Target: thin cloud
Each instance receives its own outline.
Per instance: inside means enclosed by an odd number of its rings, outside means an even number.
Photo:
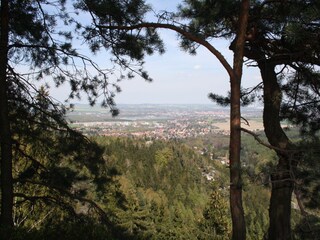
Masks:
[[[193,69],[197,70],[201,69],[201,65],[195,65],[194,64]]]

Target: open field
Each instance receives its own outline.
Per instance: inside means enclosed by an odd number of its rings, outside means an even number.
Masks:
[[[263,130],[263,124],[262,120],[256,119],[252,119],[254,120],[248,120],[249,125],[247,125],[245,121],[242,121],[241,123],[241,127],[245,128],[252,131],[259,131]],[[230,121],[228,120],[224,122],[220,122],[214,123],[214,126],[223,131],[228,131],[230,127]]]
[[[143,136],[153,138],[163,138],[168,139],[194,137],[213,133],[217,133],[225,135],[229,135],[229,108],[224,108],[213,105],[123,105],[119,106],[123,113],[113,119],[109,116],[105,109],[91,108],[82,105],[76,106],[75,111],[68,114],[67,118],[71,121],[73,127],[88,135],[126,135]],[[258,131],[263,129],[261,117],[261,109],[257,108],[245,108],[242,113],[245,119],[248,119],[249,126],[242,126],[252,131]],[[242,124],[246,123],[244,119]]]

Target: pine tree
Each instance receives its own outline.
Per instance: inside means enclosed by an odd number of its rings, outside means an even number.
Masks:
[[[183,24],[177,24],[174,14],[167,14],[159,15],[159,21],[155,23],[146,22],[143,18],[147,10],[145,2],[141,0],[133,1],[120,1],[116,4],[109,0],[95,1],[88,0],[79,5],[81,9],[89,11],[93,19],[94,25],[93,29],[88,28],[88,32],[93,33],[87,35],[90,39],[94,39],[94,43],[100,43],[96,47],[103,46],[110,47],[109,42],[105,40],[111,36],[116,39],[119,44],[110,45],[113,53],[118,53],[117,47],[123,43],[136,49],[139,57],[143,58],[142,50],[152,53],[152,51],[145,49],[143,43],[149,40],[157,46],[159,41],[156,29],[160,28],[173,30],[177,32],[181,38],[181,45],[191,53],[195,53],[195,46],[201,45],[208,49],[220,62],[229,75],[231,86],[231,108],[230,113],[231,123],[230,127],[231,131],[230,142],[230,197],[231,199],[230,204],[233,221],[233,239],[245,239],[245,227],[244,214],[242,204],[242,188],[241,175],[240,152],[241,131],[240,130],[240,92],[245,38],[249,13],[249,0],[237,1],[236,14],[236,19],[233,23],[237,30],[234,39],[236,49],[234,52],[233,67],[228,63],[224,57],[214,46],[209,43],[210,38],[215,36],[204,34],[191,26],[186,26]],[[199,1],[199,4],[191,7],[191,11],[195,7],[206,3],[205,7],[214,8],[214,1],[205,2]],[[136,9],[136,7],[140,7],[141,11],[136,15],[132,16],[131,11]],[[223,25],[220,23],[214,26],[218,28]],[[186,1],[191,4],[198,1]]]
[[[260,70],[263,82],[264,122],[265,132],[272,149],[276,151],[279,159],[279,164],[272,174],[272,195],[270,205],[270,218],[269,239],[290,239],[291,233],[290,217],[291,207],[291,197],[293,189],[293,174],[299,159],[299,152],[297,155],[297,147],[290,140],[281,127],[281,120],[288,119],[303,125],[302,130],[310,130],[314,133],[318,131],[319,116],[318,111],[319,96],[318,91],[318,72],[314,66],[319,66],[319,46],[318,42],[319,36],[319,1],[252,1],[249,18],[245,48],[245,57],[256,62]],[[237,5],[236,1],[186,1],[187,5],[181,7],[183,16],[190,19],[189,25],[198,33],[219,37],[229,38],[236,33]],[[255,89],[261,89],[261,84],[253,88],[242,92],[242,101],[244,105],[256,99],[245,94]],[[225,105],[230,102],[230,97],[224,98],[211,93],[212,99]],[[186,40],[186,47],[193,47],[192,42]],[[231,41],[230,49],[235,50],[235,42]],[[209,6],[214,6],[213,11]]]
[[[82,92],[86,94],[91,105],[95,104],[99,96],[102,96],[101,102],[102,106],[108,106],[113,114],[118,114],[114,101],[115,92],[121,91],[116,83],[109,82],[109,74],[118,73],[112,66],[108,68],[98,66],[90,57],[76,50],[73,45],[77,37],[88,42],[93,53],[97,50],[88,35],[84,40],[79,32],[86,32],[81,23],[81,17],[77,17],[77,10],[68,11],[73,5],[67,4],[65,0],[54,1],[36,0],[32,1],[2,0],[1,4],[0,67],[1,96],[0,102],[1,180],[1,226],[6,229],[12,228],[13,224],[14,185],[17,181],[12,171],[16,152],[24,156],[19,156],[30,162],[34,158],[42,154],[34,150],[30,153],[21,147],[39,144],[43,150],[47,149],[45,159],[52,161],[55,155],[59,160],[65,159],[62,155],[74,153],[74,158],[89,158],[94,156],[79,156],[84,153],[74,152],[77,146],[75,141],[80,141],[78,151],[83,150],[86,146],[91,149],[87,154],[92,154],[93,147],[86,138],[68,128],[63,118],[64,111],[62,106],[53,102],[41,89],[39,90],[33,85],[33,81],[51,81],[52,85],[59,86],[68,82],[71,90],[68,99],[80,98]],[[42,180],[49,181],[45,184],[53,186],[58,182],[51,182],[52,173],[68,178],[75,174],[73,171],[56,167],[52,162],[50,171],[42,171]],[[141,56],[133,48],[127,49],[121,45],[115,53],[118,64],[124,63],[125,55],[133,59],[141,60]],[[143,76],[147,76],[139,66],[136,68],[127,63],[127,70],[120,69],[125,65],[118,68],[119,74],[117,80],[124,79],[122,72],[126,72],[129,78],[133,77],[136,72]],[[42,168],[40,164],[36,162],[29,165],[25,172],[20,169],[20,177],[27,178]],[[54,146],[61,148],[61,152],[52,150]],[[151,42],[145,46],[154,46]],[[141,9],[135,7],[135,12]],[[70,187],[71,181],[65,187]],[[147,47],[144,51],[151,50]]]
[[[199,239],[230,239],[231,227],[231,222],[229,216],[229,211],[227,199],[223,192],[225,190],[219,188],[217,184],[213,182],[212,187],[212,192],[210,196],[208,205],[203,213],[203,217],[204,217],[201,221],[199,225],[201,231]]]

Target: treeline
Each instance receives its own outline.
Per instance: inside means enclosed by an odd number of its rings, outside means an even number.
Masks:
[[[42,129],[37,133],[47,141],[51,140],[52,148],[43,149],[43,143],[37,141],[26,145],[25,153],[30,155],[28,161],[21,156],[15,164],[15,178],[19,180],[15,188],[14,223],[16,227],[11,239],[135,239],[230,239],[231,227],[228,192],[229,184],[228,165],[220,164],[220,159],[227,151],[227,136],[220,135],[174,141],[149,140],[141,138],[95,137],[87,140],[80,135],[69,136],[57,133],[49,138]],[[264,239],[268,226],[268,200],[270,196],[270,185],[269,174],[276,162],[275,154],[255,141],[251,136],[244,135],[242,149],[244,184],[244,204],[247,229],[247,239]],[[316,233],[306,234],[306,227],[311,227],[314,231],[318,221],[317,184],[315,175],[310,175],[308,184],[298,189],[308,210],[313,209],[316,213],[307,221],[302,218],[299,208],[294,206],[292,219],[296,239],[312,239]],[[309,169],[301,167],[301,174],[313,173]],[[40,163],[30,161],[30,156],[41,159]],[[205,174],[213,173],[214,179],[209,181]],[[60,156],[62,149],[65,156]]]
[[[55,167],[50,177],[51,186],[62,186],[66,187],[65,192],[53,194],[49,188],[25,184],[21,184],[20,192],[30,195],[33,193],[33,201],[26,199],[15,208],[15,222],[20,225],[16,230],[15,239],[130,239],[230,239],[231,227],[228,198],[228,168],[216,160],[212,160],[209,155],[201,154],[190,145],[199,143],[203,140],[191,141],[185,143],[174,141],[149,141],[142,139],[99,137],[93,138],[104,150],[102,163],[91,158],[91,168],[84,166],[77,168],[75,162],[70,162],[70,158],[66,158]],[[269,192],[266,187],[254,184],[249,179],[245,190],[246,216],[248,224],[248,239],[261,239],[267,228],[267,209]],[[33,182],[35,177],[26,174],[32,170],[30,166],[22,172],[27,182]],[[203,175],[209,171],[214,171],[214,180],[210,181]],[[219,149],[211,149],[219,154]],[[215,141],[220,142],[218,136]]]
[[[202,213],[208,198],[208,184],[201,174],[201,169],[198,168],[202,160],[200,156],[191,151],[187,146],[173,142],[151,141],[101,137],[96,140],[105,147],[105,152],[108,166],[115,169],[117,173],[116,179],[120,184],[120,188],[126,199],[125,207],[121,212],[119,221],[120,225],[125,227],[125,231],[136,239],[189,239],[196,238],[200,233],[196,224],[202,219]]]
[[[33,165],[26,166],[17,164],[16,169],[25,181],[18,186],[22,198],[18,197],[15,207],[15,222],[18,226],[15,231],[14,239],[55,239],[63,237],[64,239],[206,239],[210,238],[215,239],[219,236],[223,239],[227,239],[230,232],[230,224],[228,210],[228,203],[224,186],[212,186],[208,180],[202,175],[203,170],[200,166],[206,166],[208,160],[183,143],[173,142],[136,140],[125,138],[116,138],[99,137],[95,139],[104,150],[103,157],[104,163],[97,159],[89,159],[91,168],[87,165],[81,165],[72,157],[67,155],[59,162],[59,166],[55,166],[55,171],[50,169],[50,176],[46,176],[40,169],[35,170]],[[51,162],[45,161],[43,165],[50,166]],[[85,148],[80,150],[84,154],[88,153]],[[216,173],[217,178],[223,173]],[[47,177],[47,180],[39,179]]]
[[[192,140],[188,144],[176,141],[150,141],[143,139],[100,137],[96,137],[91,141],[98,143],[99,151],[103,150],[102,159],[89,159],[90,163],[84,164],[67,155],[54,167],[55,171],[50,169],[50,176],[32,173],[33,166],[16,165],[16,169],[25,180],[17,188],[21,194],[21,198],[17,198],[15,208],[15,222],[17,226],[13,239],[126,239],[230,239],[231,225],[228,198],[228,170],[226,166],[193,148],[190,144],[196,143]],[[261,239],[267,228],[267,200],[269,196],[269,188],[254,183],[248,178],[245,191],[245,205],[249,239]],[[213,171],[214,180],[209,181],[204,174]],[[81,149],[83,159],[87,158],[88,149]],[[35,185],[37,178],[39,183],[44,182],[41,186]],[[25,195],[32,195],[32,199],[27,199]],[[42,163],[49,167],[50,161]],[[217,142],[222,141],[217,136]],[[39,179],[45,176],[47,180]],[[36,169],[38,173],[42,170]]]
[[[269,223],[268,219],[269,213],[269,201],[271,193],[271,183],[270,174],[272,174],[277,166],[277,157],[275,152],[266,146],[259,143],[251,136],[247,134],[242,134],[242,142],[241,151],[243,182],[243,201],[245,213],[245,218],[247,226],[247,239],[265,239]],[[316,239],[320,237],[319,180],[319,165],[318,156],[319,152],[315,150],[319,142],[310,140],[301,137],[299,133],[299,129],[295,127],[286,128],[286,133],[301,149],[301,159],[303,159],[293,177],[296,181],[296,185],[292,199],[292,208],[291,223],[293,231],[293,239]],[[213,158],[213,162],[218,161],[228,153],[228,136],[220,135],[208,135],[203,137],[185,139],[184,142],[190,146],[195,146],[199,149],[205,149],[204,154],[208,157]],[[257,136],[265,143],[267,142],[263,132],[256,132]],[[219,172],[225,172],[224,176],[228,177],[225,166],[216,166]],[[225,183],[225,187],[228,187],[229,182],[227,178],[222,178]]]

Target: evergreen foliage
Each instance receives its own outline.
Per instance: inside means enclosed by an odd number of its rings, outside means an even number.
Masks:
[[[44,87],[36,89],[30,81],[50,78],[57,87],[67,82],[71,85],[69,99],[79,98],[81,92],[86,92],[90,104],[95,104],[100,94],[104,96],[102,106],[109,106],[113,115],[118,113],[113,98],[120,89],[117,84],[109,82],[109,74],[115,74],[114,68],[102,69],[88,57],[81,54],[73,47],[74,41],[73,35],[81,36],[95,55],[102,47],[111,51],[114,57],[111,61],[121,67],[116,80],[133,77],[135,73],[147,80],[152,80],[143,68],[145,54],[164,53],[164,46],[155,29],[151,27],[140,30],[116,29],[117,25],[130,26],[143,23],[143,18],[150,9],[143,0],[117,1],[75,1],[76,10],[88,12],[92,18],[92,25],[85,26],[66,10],[66,0],[54,1],[3,1],[1,3],[1,116],[1,176],[11,176],[0,181],[2,186],[9,186],[9,193],[2,190],[1,199],[14,200],[13,223],[17,227],[14,236],[10,234],[11,229],[2,229],[1,237],[15,239],[75,239],[183,239],[206,239],[206,233],[212,237],[224,239],[229,236],[229,222],[223,188],[215,187],[211,194],[201,171],[209,162],[185,145],[175,142],[156,141],[148,144],[143,140],[112,138],[96,138],[103,148],[70,128],[65,120],[63,107],[53,102]],[[308,147],[318,148],[319,114],[319,1],[252,1],[245,53],[247,58],[257,62],[264,80],[264,87],[258,86],[251,90],[243,90],[242,98],[244,106],[255,100],[253,90],[279,90],[272,103],[273,107],[266,110],[265,115],[270,114],[273,122],[266,127],[267,137],[273,147],[281,147],[283,137],[287,144],[282,150],[299,149],[299,155],[286,157],[276,148],[280,160],[288,165],[274,168],[274,155],[258,148],[252,149],[253,144],[244,144],[242,154],[247,175],[245,179],[246,220],[248,225],[248,240],[266,237],[267,219],[265,199],[269,197],[268,189],[254,184],[267,185],[268,173],[290,169],[290,180],[300,181],[295,190],[298,201],[307,207],[302,211],[304,218],[295,227],[295,236],[308,239],[317,238],[319,234],[319,191],[317,159],[318,151],[304,151]],[[238,25],[238,11],[241,1],[199,1],[189,0],[180,5],[179,14],[164,14],[159,18],[160,22],[171,23],[181,19],[188,23],[179,27],[197,38],[208,41],[217,37],[234,38]],[[301,126],[305,142],[292,144],[288,139],[288,135],[267,134],[275,130],[271,127],[280,125],[280,120],[288,120]],[[195,54],[198,44],[183,34],[180,47]],[[231,98],[210,94],[211,99],[226,105]],[[270,74],[275,77],[276,88],[268,86],[271,81]],[[227,177],[221,175],[217,180],[221,186]],[[271,103],[264,93],[264,102],[268,108]],[[276,103],[281,104],[281,117],[277,111]],[[65,26],[66,31],[58,31],[60,24]],[[290,203],[292,189],[287,194]],[[309,214],[311,208],[316,214]],[[229,48],[234,49],[234,41]],[[270,223],[278,219],[271,218]]]
[[[58,200],[60,194],[67,195],[69,199],[75,197],[81,201],[85,191],[79,187],[74,195],[74,179],[85,181],[88,175],[94,179],[92,183],[97,184],[103,179],[100,174],[98,165],[92,164],[93,161],[101,161],[99,148],[83,136],[70,129],[64,119],[64,111],[62,107],[52,101],[44,89],[37,89],[32,82],[48,80],[57,87],[69,82],[70,90],[67,100],[79,98],[83,92],[87,95],[89,104],[94,105],[100,96],[102,106],[109,107],[113,115],[119,114],[113,99],[116,93],[120,91],[119,85],[108,80],[111,73],[117,75],[114,80],[120,80],[126,77],[122,74],[124,70],[128,73],[127,77],[131,78],[137,73],[146,79],[150,79],[142,68],[143,51],[151,54],[154,48],[162,52],[161,42],[154,33],[148,31],[149,40],[142,42],[136,47],[131,35],[121,36],[126,42],[124,45],[112,38],[104,39],[104,44],[109,41],[113,42],[109,47],[113,47],[113,53],[116,57],[113,65],[119,64],[121,69],[111,66],[103,67],[99,66],[91,59],[91,55],[85,55],[73,46],[82,39],[88,43],[93,53],[98,52],[95,44],[89,41],[94,39],[90,34],[95,35],[81,24],[82,19],[78,17],[80,1],[76,4],[77,8],[70,11],[71,4],[67,4],[66,0],[52,1],[15,1],[1,0],[1,60],[1,97],[0,101],[1,109],[1,158],[2,196],[1,223],[9,227],[13,225],[13,201],[22,198],[23,203],[28,202],[32,205],[35,200],[42,200],[64,206],[67,201],[63,197]],[[27,195],[23,192],[14,193],[15,185],[22,184],[29,192],[30,184],[37,185],[37,194],[47,192],[49,188],[52,194],[40,196]],[[146,11],[137,1],[133,1],[126,10],[131,11],[130,18],[135,18]],[[112,12],[123,7],[124,3],[120,5],[113,1]],[[138,63],[133,66],[129,62],[125,62],[125,56]],[[16,165],[15,160],[19,164],[18,169],[13,169]]]
[[[281,120],[288,119],[301,127],[301,132],[310,134],[314,138],[319,129],[319,93],[318,89],[319,45],[319,5],[317,1],[301,1],[252,1],[251,4],[245,49],[245,57],[255,62],[260,69],[263,82],[263,88],[257,86],[247,92],[252,94],[256,90],[263,90],[264,114],[264,121],[265,131],[269,142],[273,147],[287,151],[294,149],[298,151],[299,147],[292,144],[280,124]],[[237,17],[238,1],[209,1],[186,1],[181,8],[182,16],[189,21],[188,26],[196,32],[218,35],[228,38],[235,35],[237,31],[236,21]],[[271,174],[274,181],[270,207],[270,229],[269,238],[291,239],[290,220],[290,206],[293,184],[289,182],[281,188],[280,183],[288,179],[293,182],[297,163],[303,160],[295,156],[283,156],[283,152],[278,149],[277,152],[279,159],[278,165]],[[211,99],[225,106],[229,101],[229,97],[222,97],[215,94],[210,94]],[[251,95],[243,101],[249,103],[256,97]],[[230,49],[235,50],[235,40],[230,45]],[[286,222],[284,225],[278,224],[279,221]],[[211,27],[218,30],[218,33],[213,31]],[[221,24],[221,29],[214,23]],[[283,173],[290,172],[290,177]],[[230,7],[225,10],[222,5]],[[279,213],[285,208],[284,214]],[[208,9],[216,9],[216,12]],[[262,99],[257,93],[258,99]]]
[[[198,239],[230,239],[231,231],[231,224],[229,208],[229,204],[225,195],[225,193],[216,183],[212,183],[212,191],[210,195],[209,202],[203,213],[203,219],[200,223],[200,227],[201,233]]]
[[[287,77],[287,81],[282,87],[286,95],[287,101],[283,103],[281,111],[282,113],[282,118],[288,120],[294,124],[300,126],[300,130],[303,135],[317,136],[319,132],[320,128],[319,124],[320,112],[320,104],[319,106],[320,98],[319,86],[320,80],[320,72],[312,66],[305,65],[301,66],[300,65],[298,70]]]
[[[146,13],[152,9],[146,4],[144,0],[131,0],[127,1],[121,0],[117,1],[109,0],[101,0],[97,1],[89,0],[77,1],[75,7],[83,11],[89,12],[92,18],[92,24],[85,26],[81,33],[83,37],[89,45],[90,49],[95,53],[103,48],[111,51],[114,57],[111,60],[119,65],[122,69],[121,78],[132,78],[136,74],[148,81],[152,81],[152,79],[143,68],[145,54],[150,55],[155,52],[164,53],[164,46],[156,30],[154,29],[126,31],[103,28],[104,25],[112,27],[115,26],[135,25],[141,22],[146,14]],[[138,68],[134,67],[136,64]]]
[[[118,239],[228,239],[230,235],[230,224],[227,191],[228,183],[228,172],[226,167],[195,151],[192,146],[204,146],[205,139],[187,140],[188,145],[174,141],[170,142],[156,140],[151,142],[144,139],[104,137],[95,137],[93,140],[98,142],[104,150],[104,159],[100,162],[95,160],[91,161],[92,167],[85,168],[85,164],[65,155],[57,164],[56,169],[50,177],[50,182],[54,187],[59,186],[59,190],[48,188],[44,185],[39,186],[24,182],[15,187],[18,191],[30,197],[19,196],[15,211],[16,215],[15,220],[19,224],[13,239],[53,239],[60,236],[70,239],[77,237],[79,239],[103,238]],[[248,136],[244,138],[243,153],[248,156],[252,148],[256,150],[256,155],[248,163],[247,168],[253,168],[253,173],[245,177],[244,199],[249,239],[259,239],[263,237],[266,231],[267,217],[267,200],[270,194],[267,188],[262,186],[264,179],[259,178],[261,169],[259,162],[272,160],[272,156]],[[41,167],[34,175],[22,157],[14,167],[21,172],[20,179],[40,180]],[[209,166],[214,167],[215,171],[215,179],[213,183],[209,183],[203,174]],[[165,159],[169,156],[170,161],[160,169],[156,158]],[[106,215],[101,214],[90,202],[82,201],[86,199],[94,201],[103,211]],[[224,136],[216,136],[213,144],[221,146]],[[72,195],[66,193],[70,184]],[[42,161],[46,167],[49,162]],[[220,151],[215,147],[212,151]],[[42,155],[50,157],[49,153]],[[77,196],[82,198],[77,200]]]
[[[94,200],[108,216],[107,222],[102,216],[91,211],[91,206],[87,202],[81,203],[81,198],[76,204],[69,201],[73,198],[69,195],[64,197],[61,193],[57,194],[60,205],[49,203],[55,199],[55,195],[46,189],[43,185],[39,188],[24,183],[21,187],[21,191],[25,190],[29,194],[33,192],[42,192],[41,198],[31,202],[23,201],[17,207],[20,219],[24,219],[17,230],[15,239],[20,239],[18,234],[23,234],[27,237],[33,235],[35,239],[47,238],[52,239],[62,234],[67,238],[78,237],[82,239],[90,239],[93,235],[99,239],[103,236],[109,236],[115,239],[196,239],[201,233],[211,227],[207,224],[198,229],[199,221],[203,221],[203,212],[206,207],[209,212],[213,203],[215,207],[227,210],[222,196],[210,200],[211,204],[207,206],[209,189],[209,182],[202,176],[200,167],[205,161],[202,156],[181,143],[156,141],[151,144],[142,139],[132,139],[99,137],[95,139],[105,148],[104,155],[105,161],[102,165],[98,165],[102,175],[110,176],[109,183],[104,182],[101,187],[94,187],[90,182],[95,175],[89,172],[74,168],[73,161],[69,162],[67,157],[58,163],[64,163],[74,170],[75,177],[83,174],[83,178],[76,178],[73,183],[73,192],[83,190],[81,196]],[[168,164],[159,169],[157,158],[168,157],[168,151],[171,159]],[[77,232],[77,224],[84,226],[83,231]],[[85,228],[89,228],[95,224],[91,231],[85,232]],[[71,175],[65,176],[68,181],[72,180]],[[219,218],[215,222],[219,227]],[[63,180],[60,173],[58,180]],[[30,213],[27,209],[34,209]],[[47,200],[42,196],[46,194]],[[96,160],[94,165],[99,164]]]
[[[77,218],[79,213],[76,209],[80,203],[85,205],[104,217],[98,207],[87,194],[89,189],[98,188],[100,184],[106,185],[108,180],[103,167],[104,161],[102,157],[103,149],[79,133],[69,128],[60,107],[52,102],[45,89],[41,88],[36,97],[31,97],[25,89],[13,84],[10,89],[19,100],[11,100],[10,105],[12,110],[9,117],[14,119],[11,130],[14,143],[13,175],[14,181],[14,225],[31,230],[52,221],[59,222],[66,218]]]

